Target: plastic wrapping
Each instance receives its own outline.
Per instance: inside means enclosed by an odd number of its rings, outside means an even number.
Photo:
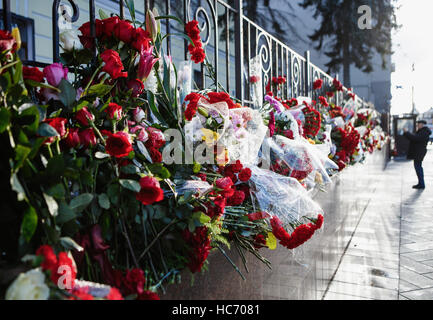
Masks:
[[[240,160],[243,165],[253,165],[257,163],[259,151],[268,129],[263,123],[263,119],[259,111],[249,108],[237,108],[229,110],[230,120],[228,128],[223,137],[222,142],[228,150],[230,160],[233,161]]]
[[[250,61],[250,78],[249,80],[251,84],[250,86],[251,90],[251,95],[254,107],[254,108],[258,108],[262,107],[263,101],[263,82],[261,74],[262,74],[262,64],[260,56],[254,56]]]
[[[317,218],[318,214],[323,214],[322,210],[318,204],[310,198],[306,190],[296,179],[283,176],[271,171],[260,168],[256,166],[251,166],[252,175],[249,181],[250,185],[250,189],[258,211],[264,211],[268,213],[272,216],[277,216],[284,225],[304,223],[309,222],[308,218]]]
[[[189,191],[193,191],[194,193],[198,193],[200,196],[206,193],[211,190],[212,190],[213,186],[208,183],[207,181],[197,180],[187,180],[181,185],[176,188],[176,192],[180,195],[182,195]]]

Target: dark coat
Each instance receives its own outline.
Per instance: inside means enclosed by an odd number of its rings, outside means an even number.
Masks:
[[[424,158],[427,152],[427,145],[429,141],[429,138],[432,132],[428,127],[423,127],[414,134],[409,132],[404,132],[404,136],[410,140],[409,151],[408,149],[407,159],[412,159],[416,161],[423,161]]]

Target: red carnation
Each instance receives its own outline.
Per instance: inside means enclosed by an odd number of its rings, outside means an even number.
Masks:
[[[149,290],[145,291],[142,294],[138,295],[137,300],[160,300],[160,298],[157,293],[153,292]]]
[[[36,254],[37,256],[41,256],[44,258],[42,262],[41,266],[44,271],[49,270],[53,271],[52,272],[56,269],[57,265],[57,258],[51,246],[47,245],[42,245],[37,249]]]
[[[123,296],[121,294],[117,288],[111,288],[109,293],[105,298],[108,300],[124,300]]]
[[[183,238],[188,246],[190,247],[189,260],[188,266],[192,273],[201,271],[202,267],[208,256],[211,249],[210,245],[211,241],[207,233],[208,233],[207,228],[204,226],[195,229],[194,233],[192,233],[187,229],[184,230],[182,234]]]
[[[321,79],[317,79],[313,84],[313,90],[317,90],[321,88],[322,88],[323,82],[323,80]]]
[[[129,295],[130,294],[136,294],[141,295],[144,291],[145,278],[143,270],[136,268],[134,268],[134,269],[126,271],[125,281],[124,284],[125,288],[125,292]]]
[[[126,132],[120,131],[116,133],[111,135],[110,135],[106,141],[106,152],[112,156],[119,158],[128,156],[129,154],[133,149],[131,144],[129,140],[129,136]]]
[[[220,189],[226,190],[230,188],[233,184],[232,180],[230,178],[226,177],[222,178],[220,178],[216,180],[216,187]]]
[[[197,93],[193,92],[192,92],[185,97],[184,101],[188,101],[189,103],[186,108],[185,113],[185,119],[189,121],[191,121],[195,114],[196,114],[198,107],[198,100],[199,102],[200,98],[204,98],[203,96]]]
[[[248,181],[251,177],[252,171],[251,173],[251,169],[247,168],[245,168],[239,173],[238,177],[240,181],[244,182]]]
[[[210,92],[207,94],[209,103],[213,104],[215,103],[222,102],[226,102],[229,108],[230,109],[235,108],[236,104],[235,104],[227,93],[223,92]]]
[[[227,199],[227,205],[230,206],[238,206],[242,204],[244,202],[245,198],[245,193],[241,191],[237,190],[236,190],[232,196]]]
[[[254,244],[253,244],[256,249],[262,248],[262,247],[266,246],[266,241],[265,237],[261,234],[259,234],[255,236],[254,240]]]
[[[153,204],[153,203],[161,201],[164,199],[164,194],[157,179],[153,177],[147,176],[140,179],[140,183],[141,189],[136,195],[136,199],[145,205]]]
[[[120,58],[119,54],[115,51],[111,49],[107,49],[109,50],[105,50],[101,55],[101,58],[105,64],[102,70],[107,73],[114,79],[116,79],[122,77],[127,77],[127,72],[123,72],[121,71],[125,68],[124,67]]]
[[[266,219],[267,218],[271,216],[266,212],[257,212],[253,213],[247,214],[249,221],[253,221]]]
[[[76,273],[75,267],[72,261],[66,252],[60,252],[58,256],[58,263],[54,272],[51,272],[51,279],[54,284],[58,285],[58,284],[60,277],[67,275],[71,277],[70,281],[65,277],[63,284],[66,287],[69,283],[73,288],[76,277],[77,271]]]
[[[148,150],[153,163],[161,163],[163,159],[162,160],[162,155],[160,151],[153,147],[149,147]]]
[[[215,216],[221,216],[224,212],[226,204],[226,198],[222,196],[219,196],[215,198],[207,203],[206,204],[207,211],[206,213],[209,217],[213,218]],[[233,190],[234,193],[234,189],[230,189],[228,190]]]

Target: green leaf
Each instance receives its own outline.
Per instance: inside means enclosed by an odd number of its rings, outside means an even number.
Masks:
[[[22,81],[22,63],[23,62],[19,61],[16,66],[15,70],[14,71],[13,80],[16,84]]]
[[[121,172],[128,174],[134,174],[139,173],[139,169],[137,168],[138,167],[132,164],[129,164],[129,165],[121,167]]]
[[[29,206],[26,210],[24,214],[23,220],[21,226],[21,234],[27,242],[29,242],[33,236],[36,230],[38,222],[38,219],[37,214],[35,210],[32,206]]]
[[[15,149],[15,158],[14,171],[18,170],[24,163],[31,151],[32,150],[28,147],[22,145],[18,145]]]
[[[130,14],[132,18],[132,20],[135,24],[135,11],[134,0],[127,0],[126,4],[129,10]],[[124,0],[120,0],[122,1]]]
[[[58,215],[58,211],[59,207],[55,199],[52,197],[44,193],[43,192],[43,196],[47,205],[49,211],[52,216],[55,217]]]
[[[26,121],[28,122],[22,125],[24,125],[26,129],[30,130],[32,133],[36,133],[38,129],[40,120],[40,113],[38,107],[35,105],[26,106],[30,104],[25,104],[27,105],[23,105],[19,108],[20,118],[20,119],[27,118],[31,121]]]
[[[59,93],[62,91],[60,89],[45,83],[36,82],[36,81],[30,79],[26,79],[25,82],[28,85],[34,87],[45,88],[53,90]]]
[[[55,128],[46,123],[41,123],[37,131],[37,134],[40,136],[45,137],[49,137],[60,136],[60,135],[56,130]]]
[[[139,182],[135,181],[136,180],[124,179],[120,179],[119,182],[121,186],[127,189],[135,192],[139,192],[141,189]]]
[[[87,95],[94,95],[102,97],[109,93],[112,89],[113,87],[112,85],[108,85],[101,83],[99,84],[98,84],[91,86],[87,92]]]
[[[55,198],[60,199],[64,198],[65,194],[65,190],[62,184],[60,183],[51,187],[45,191],[48,195]]]
[[[70,208],[76,212],[78,213],[83,211],[92,201],[93,199],[93,195],[89,193],[83,193],[85,194],[81,194],[75,198],[71,200],[70,204]]]
[[[56,218],[56,223],[61,224],[67,223],[68,222],[76,218],[77,216],[75,213],[69,206],[65,201],[61,201],[59,205],[58,215]]]
[[[155,17],[156,20],[163,19],[171,19],[175,20],[181,24],[183,27],[184,23],[182,20],[175,16],[169,15],[162,15],[164,16],[159,16]]]
[[[0,108],[0,133],[4,132],[9,125],[10,123],[10,117],[11,119],[10,111],[4,107]]]
[[[107,194],[103,193],[98,196],[98,202],[100,207],[104,209],[109,209],[110,207],[110,202],[108,197]]]
[[[110,17],[101,9],[99,9],[99,13],[100,19],[103,19],[101,20],[106,19]]]
[[[67,250],[76,250],[80,252],[84,250],[81,246],[76,243],[72,238],[68,237],[61,237],[60,240],[61,245]]]
[[[77,94],[75,89],[66,79],[62,79],[58,87],[61,91],[59,95],[60,100],[64,105],[68,107],[72,107],[73,103],[77,100],[76,99]]]
[[[64,174],[65,168],[64,159],[62,155],[57,155],[49,159],[48,162],[47,167],[45,171],[47,175],[48,175],[50,179],[53,179],[58,181],[63,174]]]

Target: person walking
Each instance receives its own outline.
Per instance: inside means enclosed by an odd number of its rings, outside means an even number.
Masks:
[[[427,145],[429,141],[429,138],[432,132],[426,125],[426,121],[422,120],[417,121],[417,130],[415,134],[411,133],[405,127],[404,131],[404,135],[410,142],[407,157],[407,159],[414,159],[414,165],[415,169],[418,179],[418,184],[412,187],[415,189],[425,189],[424,174],[423,170],[422,163],[427,152]]]

